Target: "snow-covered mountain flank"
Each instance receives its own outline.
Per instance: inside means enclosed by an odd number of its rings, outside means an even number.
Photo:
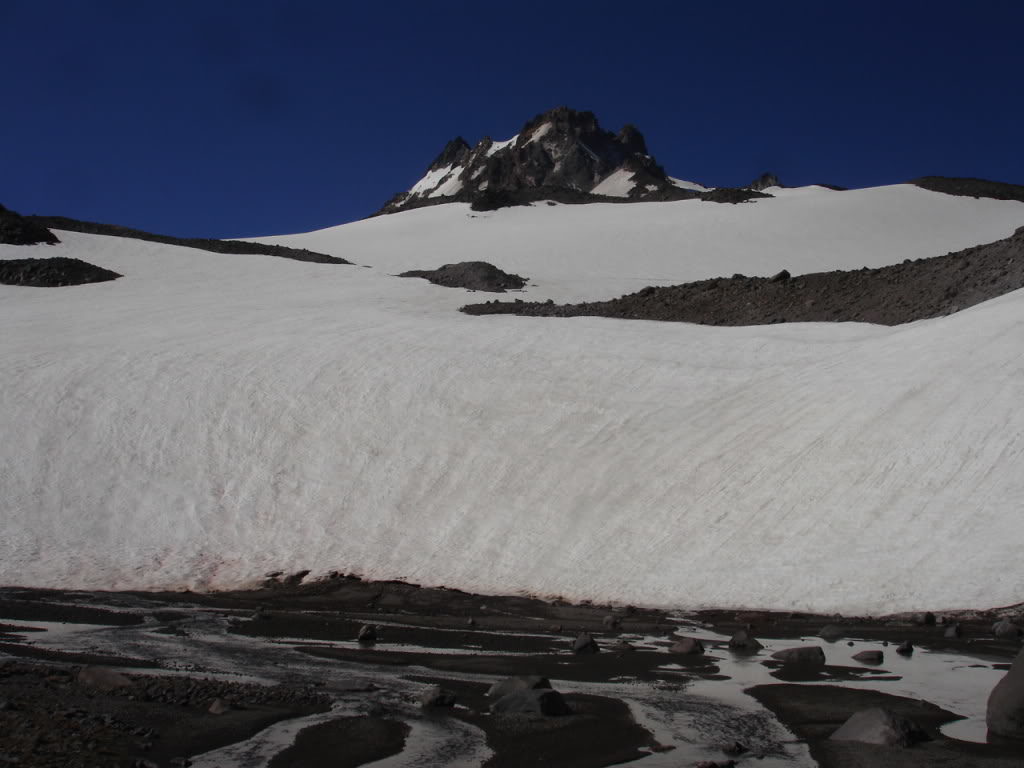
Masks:
[[[627,170],[636,185],[684,191],[657,167],[636,131],[605,134],[582,113],[557,112],[565,121],[532,121],[510,144],[448,145],[430,179],[390,206],[393,213],[314,232],[259,240],[349,260],[352,265],[230,253],[54,228],[59,244],[0,245],[0,260],[70,256],[122,276],[106,282],[49,289],[0,284],[0,519],[0,583],[45,587],[217,589],[251,584],[271,571],[343,572],[493,593],[517,593],[676,607],[729,606],[865,613],[1006,605],[1024,600],[1015,569],[1019,556],[1024,450],[1024,292],[1016,291],[949,315],[891,327],[851,321],[724,327],[587,317],[471,317],[456,310],[479,295],[396,274],[482,260],[529,281],[520,295],[528,301],[583,302],[737,273],[754,276],[884,267],[1008,238],[1024,223],[1024,202],[939,192],[909,184],[848,191],[764,186],[767,197],[732,206],[699,199],[569,205],[551,200],[481,211],[455,186],[473,181],[512,191],[527,184],[591,194]],[[571,132],[595,155],[560,142]],[[415,206],[441,189],[445,203]]]

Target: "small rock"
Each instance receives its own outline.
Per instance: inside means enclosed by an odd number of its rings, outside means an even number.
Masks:
[[[603,617],[602,622],[604,628],[609,629],[617,629],[620,625],[621,621],[620,621],[619,617],[612,615],[607,615]]]
[[[571,710],[560,693],[550,688],[535,689],[514,691],[500,698],[491,705],[490,711],[494,713],[509,714],[537,714],[547,716],[559,716],[571,714]]]
[[[550,689],[551,687],[550,681],[546,677],[535,675],[519,676],[508,677],[493,684],[487,692],[487,696],[491,698],[500,698],[511,693],[523,690]]]
[[[929,611],[916,617],[915,619],[915,623],[926,626],[934,626],[936,623],[936,618],[935,614]]]
[[[437,685],[424,692],[419,698],[420,705],[424,708],[449,708],[453,707],[456,701],[456,695],[452,692]]]
[[[828,624],[819,631],[818,636],[826,641],[833,642],[840,639],[845,636],[846,633],[844,628],[835,624]]]
[[[720,748],[723,753],[729,756],[738,756],[743,754],[748,751],[746,746],[737,741],[736,741],[722,745]]]
[[[110,692],[118,689],[132,687],[134,683],[124,675],[112,669],[101,667],[86,666],[82,668],[78,675],[78,683],[105,692]]]
[[[730,650],[741,652],[754,653],[763,649],[764,646],[746,630],[740,630],[733,635],[728,644]]]
[[[192,761],[185,757],[175,757],[170,760],[169,763],[173,768],[187,768],[192,765]]]
[[[957,639],[961,638],[963,633],[961,624],[959,622],[955,622],[946,629],[943,636],[947,639]]]
[[[824,651],[818,646],[808,646],[787,649],[776,652],[772,654],[772,658],[783,661],[786,665],[813,666],[824,666],[826,661]]]
[[[882,651],[874,650],[866,650],[855,654],[852,658],[857,661],[869,664],[881,664],[884,659],[884,654]]]
[[[879,707],[860,711],[851,716],[829,739],[839,741],[850,741],[887,746],[909,747],[918,742],[928,740],[926,732],[915,723],[888,710]]]
[[[221,698],[215,698],[208,708],[208,713],[215,715],[221,715],[231,710],[232,708],[230,704]]]
[[[907,640],[897,646],[896,651],[899,654],[907,656],[912,655],[914,651],[914,647],[911,641]]]
[[[700,761],[694,764],[696,768],[735,768],[736,762],[732,760],[728,760],[726,761]]]
[[[377,638],[377,629],[375,625],[367,624],[361,627],[356,640],[361,644],[372,644],[376,642]]]
[[[474,618],[470,617],[467,621],[467,626],[472,627],[476,626],[476,622]]]
[[[573,653],[578,655],[585,654],[594,654],[599,652],[600,648],[592,636],[585,632],[579,634],[574,641],[573,646]]]
[[[670,653],[685,655],[699,655],[705,652],[704,646],[699,639],[694,638],[684,637],[675,642],[669,649]]]

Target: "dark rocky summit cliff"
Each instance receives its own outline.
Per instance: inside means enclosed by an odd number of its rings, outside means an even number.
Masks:
[[[472,148],[461,136],[450,141],[430,165],[424,178],[409,191],[393,197],[378,213],[388,213],[446,202],[471,202],[478,211],[544,199],[566,202],[585,202],[622,199],[620,191],[613,196],[595,191],[601,182],[619,171],[626,176],[627,200],[667,200],[696,198],[699,192],[677,187],[649,153],[643,135],[635,126],[627,125],[616,133],[603,130],[592,112],[559,107],[538,115],[526,123],[517,135],[507,142],[496,142],[487,136]]]

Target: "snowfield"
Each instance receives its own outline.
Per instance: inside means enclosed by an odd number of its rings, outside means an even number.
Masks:
[[[480,259],[532,279],[524,298],[560,301],[607,298],[644,287],[742,272],[752,275],[874,266],[938,254],[1005,237],[1024,223],[1024,203],[945,196],[907,185],[839,193],[813,187],[738,206],[699,202],[535,206],[475,214],[463,203],[429,207],[306,234],[261,239],[334,254],[370,268],[220,254],[148,242],[61,232],[61,246],[0,247],[0,258],[71,255],[125,275],[114,282],[50,289],[0,286],[0,583],[41,587],[215,589],[249,585],[271,571],[342,572],[473,590],[676,607],[726,606],[863,613],[991,607],[1024,601],[1024,586],[1017,577],[1024,501],[1024,291],[949,316],[893,328],[847,323],[728,328],[632,321],[463,316],[457,306],[491,297],[390,276],[400,271]]]

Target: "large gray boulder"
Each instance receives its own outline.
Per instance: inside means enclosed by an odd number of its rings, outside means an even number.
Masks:
[[[587,654],[595,654],[599,652],[600,648],[597,643],[591,635],[585,632],[579,634],[573,642],[573,653],[578,655]]]
[[[419,702],[422,708],[449,708],[454,707],[456,700],[456,696],[453,692],[438,685],[435,685],[422,693],[419,698]]]
[[[704,646],[700,640],[695,638],[685,637],[675,642],[669,649],[670,653],[684,655],[702,655],[705,651]]]
[[[772,658],[783,661],[786,665],[795,665],[811,667],[824,666],[826,661],[824,651],[818,646],[808,646],[782,650],[772,654]]]
[[[987,705],[986,720],[989,732],[1006,737],[1024,739],[1024,652],[1020,653],[1014,661],[1010,669],[993,689],[989,697]]]
[[[834,624],[828,624],[819,631],[818,636],[829,642],[833,642],[838,640],[845,636],[846,630],[841,626]]]
[[[525,690],[546,689],[551,689],[550,681],[546,677],[534,675],[527,676],[517,676],[509,677],[494,683],[488,691],[487,695],[491,698],[500,698],[512,693]]]
[[[1006,617],[1000,621],[995,623],[992,628],[993,635],[999,639],[1018,639],[1022,632],[1020,628]]]
[[[756,653],[765,647],[754,637],[746,629],[737,631],[730,640],[728,644],[729,649],[741,653]]]
[[[571,710],[559,692],[549,688],[538,688],[540,689],[523,690],[512,692],[495,701],[490,707],[491,713],[508,714],[526,714],[550,716],[558,716],[570,714]]]
[[[909,747],[918,742],[929,740],[927,733],[913,721],[901,717],[889,710],[880,707],[860,711],[851,716],[830,738],[837,741],[850,741],[887,746]]]

